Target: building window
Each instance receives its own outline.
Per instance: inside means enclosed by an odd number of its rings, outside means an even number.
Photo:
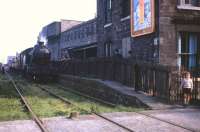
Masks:
[[[70,39],[70,35],[68,33],[67,35],[67,41],[71,40]]]
[[[79,29],[78,36],[79,40],[81,38],[81,34]]]
[[[121,17],[123,18],[129,16],[130,14],[130,0],[124,0],[121,2],[122,12]]]
[[[72,33],[70,33],[70,41],[72,41]]]
[[[81,38],[85,37],[84,36],[84,31],[85,30],[81,29]]]
[[[77,33],[78,32],[74,31],[74,38],[76,41],[77,37]]]
[[[179,5],[182,6],[189,6],[200,7],[200,0],[179,0]]]
[[[85,33],[85,28],[84,27],[82,31],[83,33],[83,37],[84,39],[86,34]]]
[[[104,7],[105,5],[105,24],[111,23],[112,21],[112,0],[105,0]]]
[[[186,70],[191,70],[200,66],[200,57],[199,59],[200,51],[200,34],[196,33],[184,32],[180,32],[178,36],[178,66]]]
[[[105,56],[107,57],[111,57],[112,55],[112,43],[111,42],[107,42],[106,44],[105,42],[104,48]]]

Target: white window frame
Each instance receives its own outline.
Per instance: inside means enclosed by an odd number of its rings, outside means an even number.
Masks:
[[[112,43],[111,42],[107,42],[106,44],[105,42],[105,56],[107,57],[111,57],[112,55]]]
[[[182,66],[181,62],[182,64],[182,59],[183,59],[182,57],[186,55],[188,56],[188,61],[187,59],[188,63],[188,67],[186,67],[190,69],[193,64],[192,65],[192,61],[191,57],[193,56],[197,57],[197,52],[198,54],[197,47],[194,49],[196,50],[191,52],[191,51],[189,48],[187,52],[183,52],[181,51],[183,44],[182,46],[182,41],[181,36],[179,31],[178,36],[178,41],[177,56],[178,56],[177,61],[177,65],[179,68],[180,70]],[[198,40],[198,36],[195,37],[197,38],[192,40],[196,40],[196,46],[198,45],[197,40]],[[189,35],[191,37],[193,33],[191,32],[187,32]],[[190,46],[192,45],[190,45],[191,40],[189,40],[190,42],[187,44]],[[196,60],[193,62],[197,63]]]
[[[188,10],[200,10],[200,7],[196,6],[193,6],[192,4],[192,0],[189,0],[189,4],[185,4],[187,3],[185,1],[187,0],[179,0],[179,5],[177,5],[178,10],[179,9]]]
[[[189,0],[189,2],[190,3],[186,4],[186,0],[178,0],[180,1],[180,5],[188,6],[192,6],[191,2],[193,1]]]

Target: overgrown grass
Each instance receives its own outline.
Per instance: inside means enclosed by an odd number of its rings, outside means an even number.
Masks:
[[[7,80],[6,76],[5,75],[5,74],[0,73],[0,81],[3,80]]]
[[[80,111],[78,112],[86,114],[87,112],[80,110],[79,111],[76,107],[69,105],[68,105],[58,99],[55,98],[51,96],[47,93],[38,88],[37,86],[33,85],[25,85],[20,83],[19,87],[20,86],[24,91],[24,94],[31,106],[31,107],[36,114],[37,115],[40,117],[45,117],[62,116],[69,116],[71,112]]]
[[[14,88],[11,83],[7,79],[6,81],[6,77],[1,75],[0,84],[0,121],[4,121],[20,119],[28,119],[30,118],[28,114],[25,112],[23,111],[25,110],[20,101],[19,97],[16,92]],[[1,80],[3,77],[3,81]]]
[[[64,88],[61,85],[57,84],[51,84],[47,85],[42,86],[48,89],[52,92],[65,98],[69,100],[74,103],[80,107],[89,111],[90,112],[104,113],[117,112],[131,112],[145,110],[141,108],[129,107],[120,105],[115,107],[110,107],[100,103],[96,102],[95,102],[92,100],[87,99],[83,97],[75,95],[75,94],[65,91],[61,89],[59,89],[60,87]]]
[[[40,85],[48,89],[56,94],[61,96],[69,100],[81,108],[85,109],[88,111],[87,112],[76,107],[65,103],[53,97],[46,92],[38,88],[38,84],[29,82],[21,77],[22,76],[14,76],[13,80],[14,79],[18,86],[20,86],[24,91],[23,96],[24,94],[34,112],[40,117],[47,117],[64,116],[68,117],[72,112],[77,112],[81,114],[88,114],[92,112],[102,113],[119,112],[131,112],[143,110],[138,108],[121,106],[113,107],[106,106],[100,103],[94,102],[93,101],[80,96],[75,95],[71,93],[57,88],[62,87],[60,84],[55,84],[57,83],[52,84]],[[30,119],[30,115],[26,112],[24,111],[25,109],[21,102],[19,97],[17,93],[10,82],[8,80],[7,81],[5,76],[0,75],[0,121],[14,120],[23,119]]]

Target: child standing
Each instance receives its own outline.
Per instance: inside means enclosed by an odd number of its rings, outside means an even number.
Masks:
[[[189,72],[186,72],[184,77],[181,82],[181,88],[183,92],[184,102],[184,104],[188,104],[191,98],[191,94],[193,89],[193,82],[191,78],[191,76]]]

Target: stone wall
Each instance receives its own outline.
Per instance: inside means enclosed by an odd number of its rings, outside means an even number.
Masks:
[[[125,0],[113,0],[112,5],[112,24],[106,24],[104,23],[105,13],[104,13],[105,8],[104,4],[105,0],[98,0],[97,7],[97,22],[98,42],[98,56],[103,57],[101,56],[105,56],[104,49],[104,47],[105,43],[110,42],[112,43],[112,51],[113,53],[115,49],[122,49],[122,41],[125,37],[126,38],[130,39],[131,43],[132,57],[142,60],[146,61],[150,61],[157,62],[158,60],[158,51],[157,47],[154,46],[154,40],[157,38],[158,34],[158,23],[156,23],[157,25],[156,29],[154,33],[134,38],[131,37],[130,28],[130,16],[128,16],[124,18],[121,17],[122,12],[122,8],[121,3]],[[153,56],[155,52],[157,52],[157,56]],[[158,6],[156,6],[156,10],[158,11]]]
[[[121,48],[121,42],[122,34],[120,34],[123,28],[127,30],[124,32],[128,32],[128,27],[125,26],[130,26],[128,25],[124,25],[125,27],[122,27],[120,19],[121,19],[120,15],[121,9],[120,4],[121,0],[113,0],[112,7],[113,7],[112,12],[112,24],[106,24],[104,23],[105,19],[105,15],[104,12],[105,8],[104,4],[105,0],[98,0],[97,7],[97,24],[98,42],[98,56],[102,56],[101,57],[105,55],[104,51],[104,47],[105,43],[110,42],[112,43],[112,51],[113,53],[115,49],[120,48]],[[130,36],[130,34],[127,34],[127,36]]]
[[[104,24],[105,13],[105,9],[104,2],[107,0],[98,0],[97,7],[97,21],[98,43],[98,56],[105,56],[105,43],[110,42],[112,43],[112,53],[117,48],[122,48],[122,42],[123,38],[130,38],[131,41],[132,57],[136,59],[153,62],[168,65],[177,66],[177,35],[179,31],[200,32],[200,7],[196,7],[196,10],[190,7],[186,9],[178,9],[178,0],[155,0],[155,32],[137,37],[131,37],[130,28],[130,17],[125,18],[121,19],[122,8],[120,3],[124,0],[112,0],[112,24]]]
[[[51,53],[51,60],[53,61],[57,61],[58,60],[60,55],[59,54],[59,35],[56,36],[48,37],[48,42],[47,46]]]
[[[160,43],[159,47],[160,51],[160,58],[159,62],[162,64],[167,64],[175,66],[177,65],[177,40],[177,35],[179,31],[198,32],[200,32],[200,26],[197,25],[199,24],[194,22],[197,22],[194,20],[193,22],[193,19],[199,19],[200,21],[200,10],[191,10],[179,9],[177,8],[178,4],[176,0],[159,0],[159,6],[160,10],[159,19],[159,23],[160,31],[159,29]],[[179,20],[179,21],[177,20],[178,18]]]

